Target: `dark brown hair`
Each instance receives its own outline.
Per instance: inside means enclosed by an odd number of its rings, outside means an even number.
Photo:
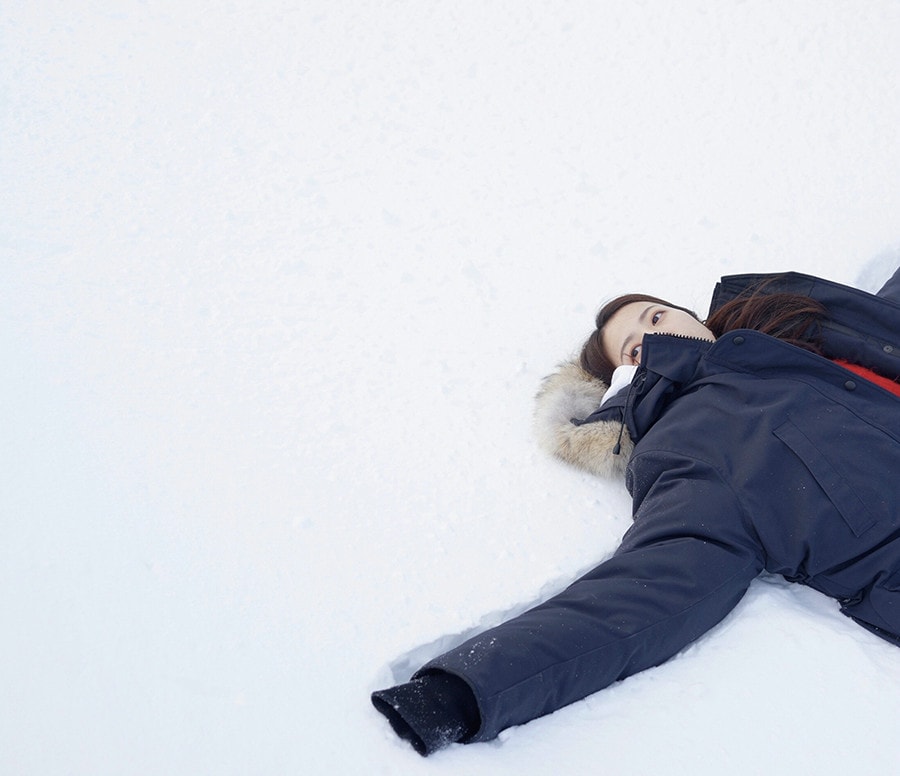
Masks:
[[[821,355],[821,322],[827,311],[823,305],[808,296],[786,293],[770,293],[766,291],[767,283],[755,287],[726,303],[712,314],[703,324],[717,337],[736,329],[752,329]],[[626,305],[636,302],[659,304],[686,312],[699,320],[695,312],[655,297],[642,294],[628,294],[614,299],[604,305],[596,316],[596,328],[587,339],[580,354],[580,365],[585,371],[609,384],[616,366],[605,354],[602,341],[603,331],[610,318]]]
[[[584,344],[580,356],[580,365],[585,371],[609,384],[617,364],[613,364],[604,352],[602,340],[603,330],[612,316],[625,306],[637,302],[644,302],[661,305],[685,312],[699,320],[698,316],[693,311],[653,296],[642,294],[628,294],[615,298],[604,305],[597,314],[595,323],[596,327]]]
[[[717,338],[729,331],[737,329],[752,329],[821,355],[821,322],[826,314],[826,308],[814,299],[803,295],[787,293],[766,293],[763,285],[726,303],[712,314],[705,324]]]

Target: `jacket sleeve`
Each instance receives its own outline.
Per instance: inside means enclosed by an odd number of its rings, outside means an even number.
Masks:
[[[481,725],[469,741],[488,740],[505,728],[544,715],[644,669],[662,663],[719,622],[735,606],[764,565],[760,551],[742,523],[740,507],[734,494],[709,465],[686,458],[679,460],[669,454],[643,454],[632,461],[630,471],[636,511],[635,522],[615,554],[558,595],[518,617],[485,632],[430,662],[421,671],[443,670],[464,679],[475,693]]]

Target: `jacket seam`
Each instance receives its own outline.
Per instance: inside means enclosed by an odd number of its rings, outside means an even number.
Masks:
[[[653,448],[642,450],[633,454],[628,467],[641,457],[655,453],[665,453],[677,455],[684,459],[701,463],[708,467],[715,474],[719,481],[731,494],[739,510],[742,524],[751,536],[754,543],[762,555],[765,555],[762,551],[763,543],[750,516],[750,512],[746,507],[740,495],[724,475],[718,465],[700,456],[670,447],[654,446]]]

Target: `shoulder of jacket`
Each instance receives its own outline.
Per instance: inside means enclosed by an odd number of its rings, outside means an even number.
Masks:
[[[582,425],[573,424],[573,419],[583,419],[595,411],[607,390],[606,384],[583,370],[573,359],[560,364],[554,372],[545,377],[535,399],[534,430],[539,445],[544,451],[573,466],[604,478],[622,478],[634,447],[628,432],[619,422],[603,420]],[[621,432],[621,448],[619,454],[613,453]]]

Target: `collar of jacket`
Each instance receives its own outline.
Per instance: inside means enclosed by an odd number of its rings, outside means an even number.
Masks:
[[[668,334],[648,334],[643,337],[642,352],[642,362],[634,378],[625,406],[625,422],[632,440],[639,441],[675,398],[682,394],[691,383],[696,380],[701,363],[715,343],[697,338]]]
[[[760,332],[749,330],[732,330],[713,342],[662,334],[646,335],[643,342],[642,365],[635,377],[624,415],[631,439],[637,443],[663,414],[672,401],[724,372],[751,374],[763,378],[787,377],[793,380],[811,383],[837,401],[845,400],[849,374],[827,356],[821,356]],[[850,352],[858,356],[862,351],[860,347]],[[839,352],[835,357],[847,357]]]
[[[714,342],[667,334],[649,334],[644,337],[642,349],[642,364],[635,377],[623,412],[630,436],[635,443],[641,439],[675,399],[696,387],[705,379],[723,372],[751,373],[761,377],[777,377],[789,374],[792,379],[815,381],[826,391],[829,384],[839,393],[847,378],[845,371],[830,360],[765,334],[749,330],[732,330]]]

